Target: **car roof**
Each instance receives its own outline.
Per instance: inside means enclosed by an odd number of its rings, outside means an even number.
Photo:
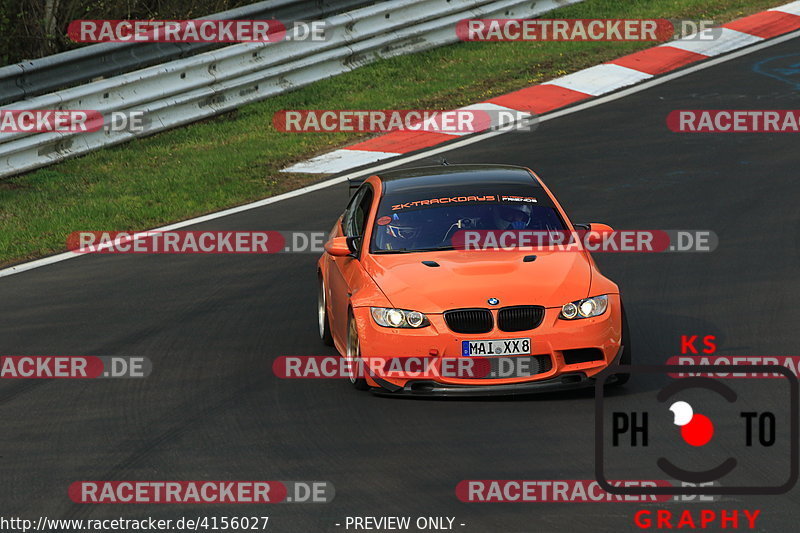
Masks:
[[[383,184],[384,194],[408,193],[417,190],[430,190],[440,187],[446,190],[448,186],[493,185],[540,185],[526,168],[507,165],[440,165],[398,170],[377,174]]]

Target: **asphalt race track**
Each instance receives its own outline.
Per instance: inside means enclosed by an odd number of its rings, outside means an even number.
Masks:
[[[9,355],[143,355],[153,360],[153,375],[141,380],[3,380],[0,384],[0,507],[6,516],[82,518],[270,515],[271,531],[342,531],[345,516],[455,516],[456,530],[468,532],[583,531],[636,531],[632,516],[642,503],[462,503],[455,497],[455,484],[464,479],[592,479],[594,474],[594,407],[592,391],[502,400],[395,400],[359,392],[338,380],[280,380],[272,375],[271,364],[276,356],[334,354],[319,342],[316,327],[315,253],[269,255],[153,255],[87,256],[0,279],[0,352]],[[530,166],[540,174],[576,222],[603,222],[620,229],[711,229],[720,237],[717,251],[705,254],[607,254],[596,257],[602,271],[621,285],[631,325],[635,362],[657,364],[678,353],[680,335],[716,335],[720,354],[798,355],[800,232],[800,152],[795,134],[677,134],[666,130],[665,117],[674,109],[787,109],[800,107],[800,94],[792,82],[755,72],[755,64],[776,56],[800,55],[798,38],[587,110],[542,123],[536,131],[497,136],[447,153],[449,163],[500,163]],[[67,498],[67,487],[76,480],[330,480],[336,487],[336,499],[330,504],[282,504],[270,506],[77,505]],[[208,222],[190,229],[245,230],[328,230],[348,199],[346,185],[337,186]],[[798,488],[775,496],[725,496],[709,509],[761,509],[760,531],[791,531],[800,517]],[[643,377],[612,396],[615,405],[634,405],[654,387]],[[685,508],[673,503],[648,508]],[[439,156],[431,156],[424,164],[438,164]]]

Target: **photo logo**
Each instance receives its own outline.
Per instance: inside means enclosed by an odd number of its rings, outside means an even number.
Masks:
[[[731,495],[784,494],[796,484],[798,477],[798,381],[793,372],[780,365],[747,365],[747,375],[735,380],[708,377],[717,373],[742,373],[742,367],[735,365],[636,365],[618,367],[598,377],[595,390],[596,478],[602,489],[614,494]],[[637,395],[635,403],[620,395],[605,396],[604,385],[609,376],[618,373],[641,375],[641,381],[657,382],[657,386]],[[613,485],[609,479],[677,479],[674,487],[621,487]],[[762,379],[773,374],[780,378]]]
[[[693,409],[689,403],[681,400],[673,403],[669,409],[674,415],[673,423],[681,428],[680,433],[681,437],[686,444],[695,447],[705,446],[710,442],[714,434],[714,425],[708,416],[701,414],[695,414]],[[685,390],[692,388],[700,388],[720,394],[724,399],[731,403],[736,401],[738,396],[731,388],[713,379],[704,377],[693,377],[674,381],[659,391],[657,398],[659,402],[665,402],[681,394]],[[702,483],[717,480],[732,471],[737,465],[736,459],[730,457],[717,466],[702,472],[694,471],[688,471],[677,466],[665,457],[660,457],[657,461],[659,468],[673,478],[694,483]]]
[[[677,401],[669,408],[675,415],[674,423],[681,428],[681,435],[685,442],[693,446],[702,446],[708,443],[714,435],[714,425],[708,417],[702,414],[695,414],[691,405],[683,401]]]

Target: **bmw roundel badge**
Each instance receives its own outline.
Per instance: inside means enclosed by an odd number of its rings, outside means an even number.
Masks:
[[[499,299],[492,297],[487,300],[488,304],[493,305],[497,305],[500,303]]]

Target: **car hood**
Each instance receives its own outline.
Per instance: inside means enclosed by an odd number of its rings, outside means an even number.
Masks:
[[[591,283],[591,266],[582,252],[548,252],[538,253],[510,251],[470,251],[451,250],[438,252],[369,255],[363,266],[394,307],[421,311],[425,313],[440,313],[449,309],[471,307],[487,307],[488,298],[498,298],[500,307],[515,305],[541,305],[547,307],[559,307],[570,301],[586,297]],[[529,262],[523,262],[525,255],[536,255],[536,260]],[[439,267],[426,266],[421,261],[435,261]]]

